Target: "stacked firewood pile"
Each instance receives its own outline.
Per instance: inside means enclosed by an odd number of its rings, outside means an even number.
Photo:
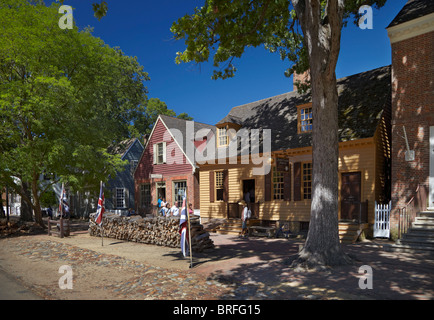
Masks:
[[[11,236],[15,236],[23,234],[29,234],[41,232],[43,231],[42,227],[33,222],[31,222],[17,221],[12,219],[8,222],[7,223],[6,219],[1,219],[0,222],[0,238]]]
[[[144,218],[137,215],[128,217],[122,216],[109,212],[105,212],[103,218],[103,236],[116,239],[163,246],[170,247],[180,247],[179,217],[148,217]],[[191,217],[190,223],[191,227],[192,248],[193,252],[201,252],[205,250],[214,248],[214,243],[209,237],[209,233],[204,230],[197,217]],[[90,215],[89,224],[89,234],[93,236],[101,237],[101,229],[94,221],[95,213]]]

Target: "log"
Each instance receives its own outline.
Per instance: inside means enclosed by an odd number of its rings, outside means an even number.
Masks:
[[[137,216],[123,217],[111,212],[105,212],[103,219],[103,225],[104,237],[141,243],[150,244],[175,248],[180,246],[179,221],[179,217],[145,217]],[[197,217],[190,217],[191,230],[192,248],[193,252],[201,252],[207,249],[214,249],[214,243],[209,237],[209,233],[204,230]],[[90,215],[89,224],[89,234],[93,236],[101,237],[101,228],[96,224],[94,219],[96,214],[94,213]]]

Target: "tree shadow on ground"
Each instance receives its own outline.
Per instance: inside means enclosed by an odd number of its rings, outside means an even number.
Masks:
[[[195,257],[201,261],[194,266],[198,270],[208,270],[208,278],[236,288],[237,293],[231,297],[225,296],[220,299],[234,298],[245,299],[251,298],[272,299],[294,299],[306,297],[313,297],[317,299],[381,299],[390,300],[403,299],[407,300],[420,299],[434,299],[434,257],[424,253],[408,253],[386,252],[378,245],[371,241],[358,243],[351,245],[343,245],[344,250],[353,258],[353,265],[333,267],[323,271],[302,272],[292,269],[287,262],[289,257],[296,254],[303,242],[283,239],[268,239],[260,238],[240,239],[233,237],[228,241],[218,244],[214,251],[204,254],[200,257]],[[364,271],[358,269],[366,265],[372,268],[372,288],[361,289],[358,283],[367,284]]]
[[[251,238],[247,239],[243,238],[239,238],[234,236],[235,237],[228,238],[229,240],[223,244],[219,244],[215,246],[215,249],[204,252],[193,252],[194,267],[198,267],[206,264],[215,263],[221,264],[230,260],[237,260],[241,261],[245,259],[254,260],[258,260],[264,263],[277,259],[283,259],[288,256],[288,252],[298,252],[299,245],[303,242],[290,241],[285,239],[273,239]],[[164,256],[171,256],[175,259],[185,259],[180,252],[177,251]]]

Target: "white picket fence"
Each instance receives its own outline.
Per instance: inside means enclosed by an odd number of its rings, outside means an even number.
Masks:
[[[375,212],[374,233],[374,237],[380,237],[389,238],[390,236],[390,219],[391,205],[391,201],[387,204],[377,204],[377,202],[375,202]]]

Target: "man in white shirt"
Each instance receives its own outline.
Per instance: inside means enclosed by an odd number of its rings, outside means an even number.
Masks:
[[[179,214],[178,202],[176,200],[174,204],[171,208],[170,211],[170,212],[172,216],[178,216]]]
[[[242,225],[242,231],[240,235],[240,237],[244,238],[248,237],[248,229],[247,224],[249,217],[248,210],[249,212],[249,210],[245,201],[243,200],[239,202],[240,203],[238,204],[243,206],[243,210],[241,215]]]

